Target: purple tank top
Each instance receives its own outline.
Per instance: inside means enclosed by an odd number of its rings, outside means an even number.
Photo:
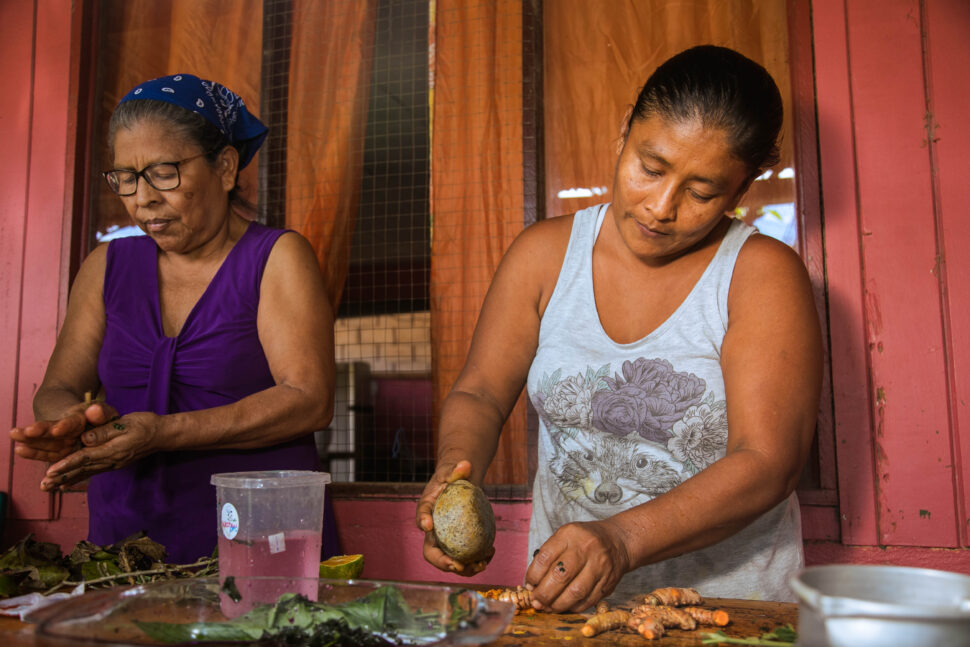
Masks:
[[[227,405],[275,384],[258,337],[256,321],[261,279],[270,251],[283,230],[271,229],[253,221],[228,254],[219,270],[189,315],[177,337],[166,337],[162,330],[157,272],[157,246],[149,237],[120,238],[109,242],[104,283],[106,326],[98,363],[98,372],[108,402],[122,414],[148,410],[160,415]],[[166,547],[168,563],[188,563],[212,553],[216,543],[216,498],[210,475],[221,472],[285,469],[319,470],[319,461],[311,434],[283,444],[256,450],[159,452],[118,470],[92,476],[88,489],[89,541],[99,545],[114,543],[140,530]]]

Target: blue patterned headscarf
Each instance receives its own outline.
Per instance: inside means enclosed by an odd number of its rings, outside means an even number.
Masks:
[[[246,167],[265,139],[268,129],[262,122],[248,111],[241,97],[219,83],[201,79],[191,74],[177,74],[157,78],[138,85],[122,98],[119,104],[135,99],[150,99],[170,103],[199,114],[218,129],[234,147],[240,150],[239,169]]]

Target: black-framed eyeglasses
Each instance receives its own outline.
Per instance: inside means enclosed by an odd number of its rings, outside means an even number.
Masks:
[[[152,188],[161,191],[174,190],[180,186],[180,180],[179,165],[208,154],[204,152],[175,162],[163,162],[151,164],[138,171],[115,169],[103,172],[105,178],[112,191],[123,197],[135,194],[137,190],[138,177],[143,177]]]

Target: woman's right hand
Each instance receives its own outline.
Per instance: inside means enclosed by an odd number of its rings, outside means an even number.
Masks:
[[[472,470],[471,462],[463,459],[455,463],[448,462],[439,464],[427,485],[417,505],[416,521],[418,528],[426,533],[423,548],[424,557],[430,564],[443,571],[456,573],[467,576],[472,576],[484,570],[491,558],[491,554],[487,559],[471,564],[464,564],[446,555],[438,546],[433,533],[433,513],[435,502],[448,484],[460,479],[468,479]]]
[[[117,417],[117,410],[103,402],[80,403],[69,408],[62,417],[56,420],[38,420],[24,427],[16,427],[10,430],[10,437],[15,443],[14,454],[24,458],[49,462],[57,462],[82,448],[81,437],[84,432],[92,427],[100,426]]]

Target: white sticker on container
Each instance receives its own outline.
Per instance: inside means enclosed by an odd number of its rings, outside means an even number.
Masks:
[[[223,535],[228,539],[233,539],[237,534],[239,530],[239,516],[237,510],[232,503],[226,503],[222,505],[221,514],[221,519],[220,524]]]
[[[269,550],[270,554],[274,554],[284,552],[286,548],[285,545],[285,541],[284,532],[279,533],[268,536]]]

